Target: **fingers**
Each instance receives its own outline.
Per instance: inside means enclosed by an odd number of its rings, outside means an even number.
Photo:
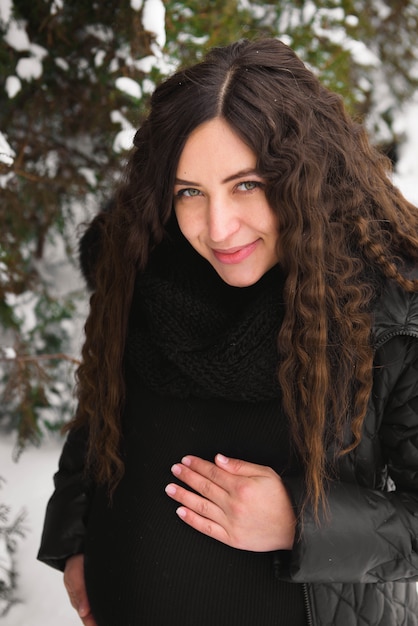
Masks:
[[[84,555],[79,554],[68,558],[66,564],[64,572],[64,583],[72,606],[78,613],[82,622],[86,626],[97,626],[97,625],[91,613],[90,606],[87,595],[84,576]]]
[[[183,458],[181,463],[175,464],[171,469],[172,473],[185,484],[204,498],[216,504],[223,510],[228,493],[230,495],[236,491],[238,478],[256,478],[269,476],[272,472],[270,468],[236,459],[231,459],[219,453],[215,459],[215,464],[200,458],[188,455]],[[169,496],[196,511],[206,505],[199,499],[188,499],[186,494],[190,492],[176,488],[176,485],[169,485],[166,491]]]
[[[214,516],[214,509],[219,507],[205,497],[202,497],[176,484],[170,483],[165,489],[166,493],[174,500],[189,508],[190,508],[197,512],[204,517]]]
[[[191,511],[206,519],[210,519],[211,521],[221,523],[224,516],[223,509],[227,496],[227,492],[221,487],[216,484],[214,480],[220,481],[219,475],[221,472],[214,464],[198,459],[196,465],[204,474],[198,472],[190,468],[191,460],[187,457],[182,461],[186,464],[175,464],[172,468],[172,473],[184,483],[188,488],[172,483],[166,486],[166,493],[173,499]],[[179,509],[178,514],[184,519],[184,511]]]
[[[167,494],[174,500],[183,506],[177,510],[177,513],[184,521],[188,510],[197,515],[205,520],[221,524],[225,517],[224,513],[220,507],[206,498],[192,492],[178,485],[172,484],[168,484],[165,490]],[[190,517],[187,518],[190,522]]]
[[[237,459],[229,459],[218,453],[214,463],[189,455],[183,458],[181,463],[175,464],[172,468],[172,473],[182,481],[182,485],[171,483],[166,488],[167,494],[181,505],[177,510],[179,517],[196,530],[217,540],[239,549],[264,552],[280,549],[291,549],[294,540],[295,528],[295,517],[292,504],[280,477],[272,468],[258,465]]]
[[[229,458],[221,454],[216,454],[215,461],[216,465],[226,471],[236,476],[254,477],[267,475],[271,469],[265,466],[259,465],[238,459]]]
[[[183,521],[196,530],[223,543],[230,545],[230,539],[226,530],[223,526],[212,519],[205,517],[203,517],[189,508],[179,507],[176,512]]]
[[[215,458],[215,464],[198,457],[192,455],[188,455],[183,458],[180,464],[174,465],[172,469],[173,473],[180,467],[180,469],[187,468],[214,484],[229,492],[234,486],[235,482],[232,476],[253,477],[268,476],[271,470],[268,467],[251,463],[238,459],[233,459],[218,453]],[[197,489],[202,495],[207,487],[202,481],[202,489]],[[183,471],[181,480],[192,475]]]
[[[185,456],[182,460],[182,464],[187,466],[199,473],[209,478],[220,485],[229,484],[228,480],[223,472],[217,472],[216,468],[238,476],[252,477],[268,475],[270,468],[238,459],[227,457],[222,454],[217,454],[215,458],[215,465],[198,457],[190,455]]]
[[[83,619],[81,619],[81,620],[84,625],[85,626],[97,626],[97,624],[92,615],[90,613],[90,615]]]
[[[184,483],[209,500],[219,503],[223,492],[228,490],[230,480],[230,476],[212,463],[196,457],[187,456],[183,458],[181,463],[173,465],[171,469],[172,473]]]

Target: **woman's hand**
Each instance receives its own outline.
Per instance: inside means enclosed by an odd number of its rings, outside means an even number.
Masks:
[[[64,583],[72,605],[77,612],[82,622],[86,626],[98,626],[91,613],[85,585],[84,572],[84,554],[78,554],[67,559],[64,574]]]
[[[173,499],[183,505],[177,509],[177,513],[185,522],[198,531],[230,546],[239,549],[260,552],[291,549],[294,541],[296,520],[291,501],[279,475],[270,468],[235,459],[229,459],[218,453],[214,463],[192,456],[183,457],[182,462],[172,467],[172,473],[195,492],[171,483],[166,488],[166,493]]]

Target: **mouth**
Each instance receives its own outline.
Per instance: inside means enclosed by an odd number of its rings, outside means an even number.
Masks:
[[[224,264],[235,264],[239,263],[249,257],[253,253],[259,242],[259,238],[257,240],[248,244],[241,246],[230,248],[226,250],[212,249],[213,254],[218,261]]]

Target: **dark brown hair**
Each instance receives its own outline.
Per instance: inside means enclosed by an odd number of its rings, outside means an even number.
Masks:
[[[401,264],[418,260],[418,213],[390,182],[388,160],[371,147],[363,127],[349,119],[339,96],[326,90],[289,47],[274,38],[254,42],[242,41],[211,51],[200,64],[181,70],[160,85],[153,94],[149,116],[137,133],[124,180],[117,192],[113,210],[99,215],[94,224],[100,231],[101,251],[92,270],[94,287],[78,379],[79,410],[71,426],[87,425],[90,433],[88,459],[98,481],[114,487],[124,471],[120,455],[120,419],[124,401],[123,359],[125,339],[135,276],[146,267],[151,250],[162,241],[172,210],[174,180],[179,156],[190,133],[202,123],[219,116],[225,119],[257,156],[259,172],[267,180],[266,191],[270,206],[278,214],[281,263],[287,276],[285,290],[286,315],[278,337],[279,366],[278,373],[284,408],[291,424],[294,442],[305,468],[308,499],[314,503],[316,510],[325,498],[324,482],[328,473],[327,454],[332,447],[334,457],[353,449],[359,442],[372,384],[372,304],[382,279],[393,279],[407,290],[417,290],[418,284],[404,277]]]

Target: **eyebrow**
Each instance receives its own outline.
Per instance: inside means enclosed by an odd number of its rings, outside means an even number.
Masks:
[[[254,176],[261,177],[258,171],[252,168],[248,168],[240,171],[236,173],[229,176],[222,181],[222,185],[223,184],[230,182],[237,179],[243,178],[247,176]],[[184,185],[194,187],[198,187],[202,186],[198,183],[177,178],[175,180],[175,184],[180,185]]]

